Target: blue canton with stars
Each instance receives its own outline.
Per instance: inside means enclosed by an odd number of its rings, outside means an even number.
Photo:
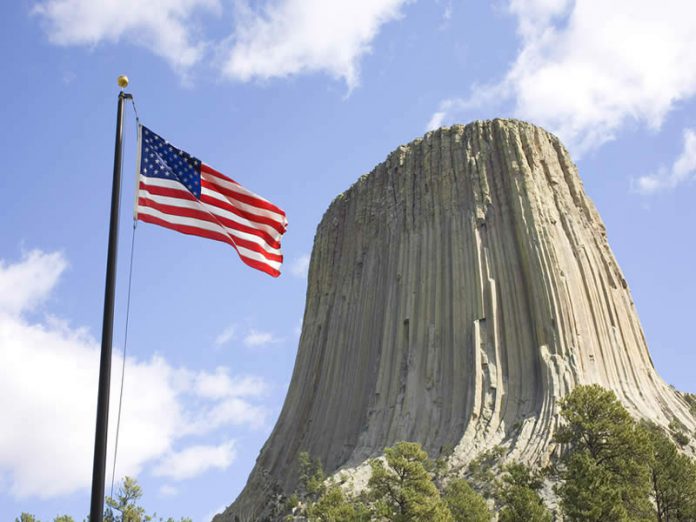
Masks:
[[[186,187],[196,198],[200,200],[201,190],[201,175],[200,171],[201,161],[187,153],[173,146],[161,137],[144,126],[141,126],[141,175],[145,176],[172,180],[177,181]]]

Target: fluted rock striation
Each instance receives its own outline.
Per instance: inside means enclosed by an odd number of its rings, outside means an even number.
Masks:
[[[540,128],[520,121],[494,120],[441,129],[400,148],[331,204],[318,227],[311,259],[302,334],[289,392],[275,429],[262,450],[243,493],[216,521],[256,520],[268,513],[269,498],[278,493],[295,489],[297,454],[303,450],[320,459],[328,472],[354,467],[400,440],[419,441],[433,457],[444,447],[454,447],[452,463],[464,463],[483,450],[502,443],[512,458],[543,464],[553,450],[552,437],[558,422],[558,400],[577,384],[598,383],[613,390],[632,414],[666,425],[676,418],[692,432],[696,424],[682,398],[662,381],[654,370],[627,284],[607,243],[604,225],[584,191],[574,163],[558,139]]]

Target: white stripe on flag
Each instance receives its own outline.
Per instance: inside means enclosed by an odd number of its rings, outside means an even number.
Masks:
[[[139,206],[138,213],[152,216],[175,225],[182,225],[218,233],[230,237],[226,228],[216,223],[165,213],[154,208]],[[238,245],[236,245],[239,255],[265,264],[277,270],[280,269],[281,263],[268,259],[261,254]]]
[[[141,197],[152,201],[156,203],[182,208],[192,209],[202,211],[213,215],[213,218],[220,216],[229,220],[239,222],[241,221],[251,227],[256,228],[253,224],[236,216],[235,214],[195,201],[173,197],[154,194],[142,189],[139,192]],[[281,250],[270,245],[261,237],[242,231],[227,227],[222,223],[216,222],[224,229],[226,234],[236,237],[241,238],[259,245],[266,251],[273,254],[281,255]]]

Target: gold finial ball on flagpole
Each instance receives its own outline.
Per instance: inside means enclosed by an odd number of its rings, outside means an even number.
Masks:
[[[117,80],[118,85],[121,89],[125,89],[128,85],[129,81],[127,76],[123,75],[120,75]]]

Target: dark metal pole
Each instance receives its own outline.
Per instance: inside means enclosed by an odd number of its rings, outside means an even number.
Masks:
[[[131,99],[131,95],[121,91],[118,97],[117,119],[112,190],[105,291],[97,407],[90,515],[89,522],[102,522],[103,515],[106,463],[108,420],[111,364],[114,306],[118,240],[119,216],[119,207],[121,180],[122,145],[123,125],[123,111],[126,99]]]

